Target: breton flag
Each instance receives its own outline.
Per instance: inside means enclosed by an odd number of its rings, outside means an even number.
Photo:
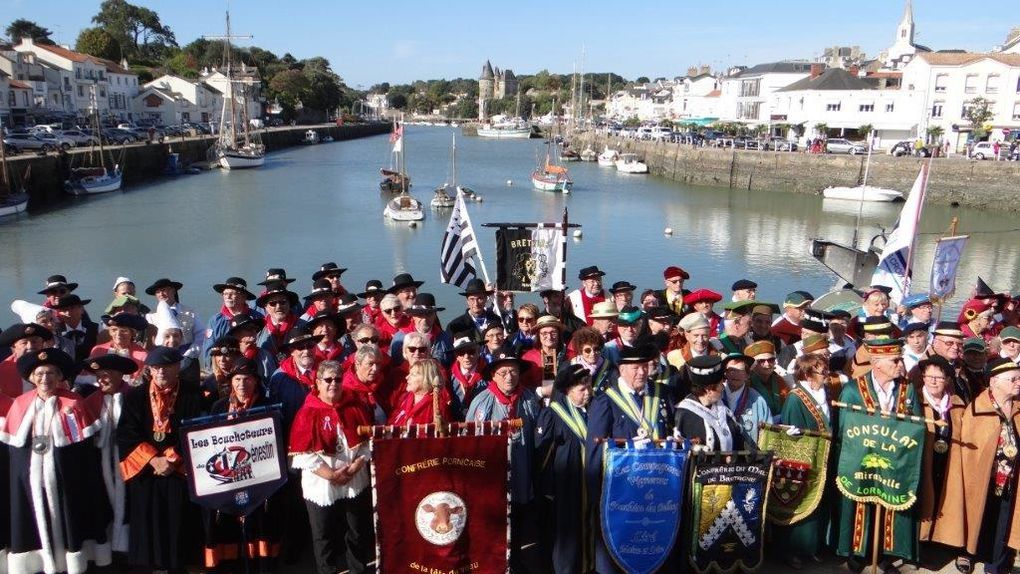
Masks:
[[[474,259],[478,253],[478,246],[473,228],[471,224],[462,192],[458,186],[456,197],[456,202],[447,228],[444,234],[440,256],[441,272],[441,282],[462,287],[471,279],[477,276],[474,264]]]
[[[925,196],[928,179],[928,162],[924,163],[903,207],[896,223],[886,242],[871,281],[872,285],[883,285],[892,288],[890,299],[896,304],[909,294],[910,268],[912,264],[911,251],[917,231]]]

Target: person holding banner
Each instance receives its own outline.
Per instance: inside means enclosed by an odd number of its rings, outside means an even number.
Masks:
[[[1008,359],[996,358],[988,362],[989,389],[980,393],[964,411],[960,423],[959,439],[951,444],[944,499],[941,509],[943,518],[935,523],[933,539],[940,543],[963,548],[966,553],[956,560],[957,570],[969,573],[975,560],[985,562],[985,572],[1006,573],[1011,571],[1016,549],[1020,544],[1020,508],[1015,504],[1020,474],[1018,452],[1020,441],[1020,365]]]
[[[780,417],[783,424],[794,428],[793,434],[808,431],[831,434],[834,424],[834,410],[829,406],[833,397],[829,391],[830,371],[828,361],[820,355],[803,355],[797,358],[793,372],[795,386],[789,391]],[[825,536],[828,530],[832,512],[829,493],[823,492],[821,501],[813,512],[796,523],[788,526],[774,524],[773,529],[773,539],[779,550],[778,555],[784,556],[787,564],[796,570],[803,566],[802,557],[806,556],[817,562],[821,562],[821,555],[825,547]]]
[[[289,454],[292,458],[292,467],[301,471],[301,488],[307,509],[315,557],[316,569],[319,574],[335,574],[341,567],[340,550],[346,547],[346,566],[352,574],[359,574],[370,571],[368,564],[373,555],[374,537],[371,494],[368,488],[370,480],[367,462],[370,447],[358,436],[358,426],[372,425],[372,413],[364,402],[343,388],[341,365],[333,361],[326,361],[317,366],[315,391],[308,394],[304,404],[298,412],[290,433]]]
[[[181,353],[168,347],[155,347],[148,354],[145,367],[150,381],[127,392],[117,430],[117,445],[120,456],[120,470],[127,484],[129,533],[128,560],[131,565],[162,570],[181,568],[188,564],[197,562],[199,524],[197,510],[189,500],[187,483],[181,467],[183,460],[178,450],[181,421],[202,415],[202,400],[200,395],[181,387],[179,376]]]
[[[585,448],[587,432],[587,408],[592,396],[592,378],[588,369],[581,365],[569,365],[560,370],[555,381],[555,392],[548,408],[542,410],[537,421],[535,444],[536,458],[541,461],[540,480],[542,493],[552,498],[551,520],[546,520],[546,538],[552,540],[552,559],[553,571],[558,574],[589,573],[593,566],[590,505],[592,501],[585,483]]]
[[[442,366],[436,359],[423,359],[411,364],[406,380],[405,392],[395,405],[386,424],[397,426],[440,424],[451,422],[450,399]]]
[[[905,378],[902,354],[902,340],[885,338],[864,340],[872,369],[865,375],[845,384],[839,400],[845,404],[860,407],[872,413],[920,416],[921,405],[914,387]],[[877,527],[872,523],[873,511],[868,505],[843,497],[840,512],[842,526],[839,530],[837,550],[839,555],[846,556],[850,567],[859,567],[858,557],[871,556],[872,528]],[[884,542],[878,552],[887,566],[896,557],[915,563],[918,555],[919,519],[916,505],[905,511],[886,510],[880,527]]]
[[[468,407],[473,399],[485,386],[482,374],[486,361],[479,356],[479,346],[475,341],[471,330],[455,334],[452,352],[454,358],[450,372],[450,388],[452,392],[450,407],[450,420],[459,422],[464,420],[464,416]]]
[[[691,393],[678,404],[676,412],[676,431],[682,437],[691,441],[697,450],[712,452],[725,452],[745,449],[745,443],[743,430],[723,401],[724,361],[717,355],[692,358],[687,364],[691,386]]]
[[[923,542],[932,540],[933,525],[941,515],[938,511],[945,489],[951,444],[959,442],[962,416],[966,406],[963,400],[951,392],[950,385],[954,375],[951,365],[940,357],[921,360],[918,365],[923,380],[922,395],[924,399],[924,418],[934,421],[943,421],[944,425],[926,424],[926,437],[923,454],[919,504],[920,512],[920,537]]]

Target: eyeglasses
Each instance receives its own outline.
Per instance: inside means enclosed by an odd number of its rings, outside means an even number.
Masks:
[[[756,360],[760,363],[776,363],[776,358],[774,357],[768,357],[770,358],[765,358],[758,359]]]
[[[945,339],[941,339],[941,342],[948,347],[962,348],[963,344],[962,341],[955,340],[949,339],[950,340]]]
[[[379,338],[377,337],[366,337],[357,339],[358,344],[359,343],[366,344],[370,343],[374,344],[379,342]]]
[[[392,307],[388,309],[382,309],[382,312],[387,314],[391,314],[395,313],[402,308],[399,307]]]
[[[931,375],[924,375],[922,380],[933,382],[943,382],[947,380],[947,378],[943,376]]]
[[[423,353],[428,351],[428,347],[421,346],[411,347],[413,346],[410,346],[406,347],[409,352],[414,353]]]
[[[494,371],[494,375],[504,378],[517,374],[517,369],[511,368],[505,368]]]
[[[522,316],[517,319],[519,323],[535,323],[536,319],[533,317],[524,317]]]
[[[581,353],[584,354],[592,354],[597,353],[602,351],[604,349],[601,347],[585,347],[581,349]]]
[[[273,306],[273,307],[286,305],[287,301],[285,300],[271,300],[266,303],[267,306]]]
[[[327,384],[331,384],[341,382],[341,377],[323,377],[319,379],[319,380]]]

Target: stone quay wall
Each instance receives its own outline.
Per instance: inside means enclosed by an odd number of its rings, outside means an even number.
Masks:
[[[690,185],[713,186],[757,192],[777,190],[818,195],[828,186],[857,186],[863,180],[867,156],[835,155],[794,152],[756,151],[695,147],[689,145],[617,138],[581,133],[572,138],[571,147],[579,151],[589,145],[599,153],[605,145],[622,152],[630,152],[644,158],[652,174]],[[926,201],[937,204],[1020,212],[1020,162],[966,160],[962,157],[936,158],[931,165]],[[925,159],[909,157],[893,157],[883,152],[872,155],[868,177],[868,185],[898,190],[908,194]]]
[[[124,146],[124,185],[129,186],[144,183],[164,176],[168,154],[174,152],[179,153],[182,165],[208,166],[208,151],[215,141],[215,136],[189,137],[183,139],[179,137],[168,138],[162,143],[141,143]],[[85,159],[82,155],[89,153],[88,149],[73,149],[67,154],[52,153],[42,156],[26,152],[10,158],[9,164],[16,180],[20,180],[30,167],[30,173],[26,187],[30,197],[29,209],[55,203],[72,197],[64,191],[64,183],[68,176],[72,165],[77,166]],[[353,139],[388,133],[391,128],[390,123],[378,123],[342,125],[328,124],[267,129],[261,131],[262,141],[269,152],[300,145],[307,130],[314,129],[323,137],[328,134],[337,141]],[[110,148],[115,159],[120,157],[121,148],[117,146]]]

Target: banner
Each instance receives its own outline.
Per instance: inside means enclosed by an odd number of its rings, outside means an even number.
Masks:
[[[929,163],[925,162],[920,171],[901,211],[898,219],[888,237],[871,281],[871,285],[883,285],[892,288],[890,299],[894,304],[899,303],[909,293],[911,276],[912,258],[910,252],[913,247],[922,210],[927,186],[928,169]]]
[[[183,427],[182,441],[191,499],[200,506],[234,515],[245,516],[262,504],[287,481],[287,454],[280,413],[275,411],[252,415],[244,415],[228,420],[222,416],[216,421]]]
[[[892,417],[884,417],[850,409],[841,409],[841,445],[836,484],[841,493],[854,501],[879,504],[887,509],[900,511],[909,509],[916,502],[925,432],[925,426],[919,423]]]
[[[712,572],[726,573],[739,569],[750,571],[759,567],[763,559],[763,539],[767,496],[772,470],[772,453],[757,452],[749,454],[696,453],[693,457],[692,503],[690,561],[695,571],[701,574]]]
[[[932,297],[942,300],[948,299],[955,291],[955,283],[958,267],[962,257],[962,252],[969,236],[963,236],[945,237],[938,240],[932,262],[930,282],[930,293]]]
[[[372,442],[372,470],[374,505],[376,510],[377,568],[379,573],[431,572],[477,574],[504,574],[508,568],[508,479],[509,457],[507,436],[465,436],[443,438],[377,439]]]
[[[547,289],[562,289],[564,285],[565,254],[563,243],[564,236],[561,226],[521,229],[523,228],[503,227],[496,230],[497,276],[497,289],[503,291],[539,291]]]
[[[822,499],[827,478],[827,469],[832,437],[804,434],[792,436],[787,433],[785,428],[764,424],[759,435],[759,449],[765,451],[772,451],[774,455],[773,474],[768,496],[767,517],[771,523],[787,526],[801,521],[815,511]]]
[[[636,574],[646,574],[656,571],[668,558],[679,529],[686,474],[687,451],[665,448],[630,449],[610,447],[607,442],[603,458],[603,485],[600,506],[601,528],[608,551],[618,566],[625,572]]]

